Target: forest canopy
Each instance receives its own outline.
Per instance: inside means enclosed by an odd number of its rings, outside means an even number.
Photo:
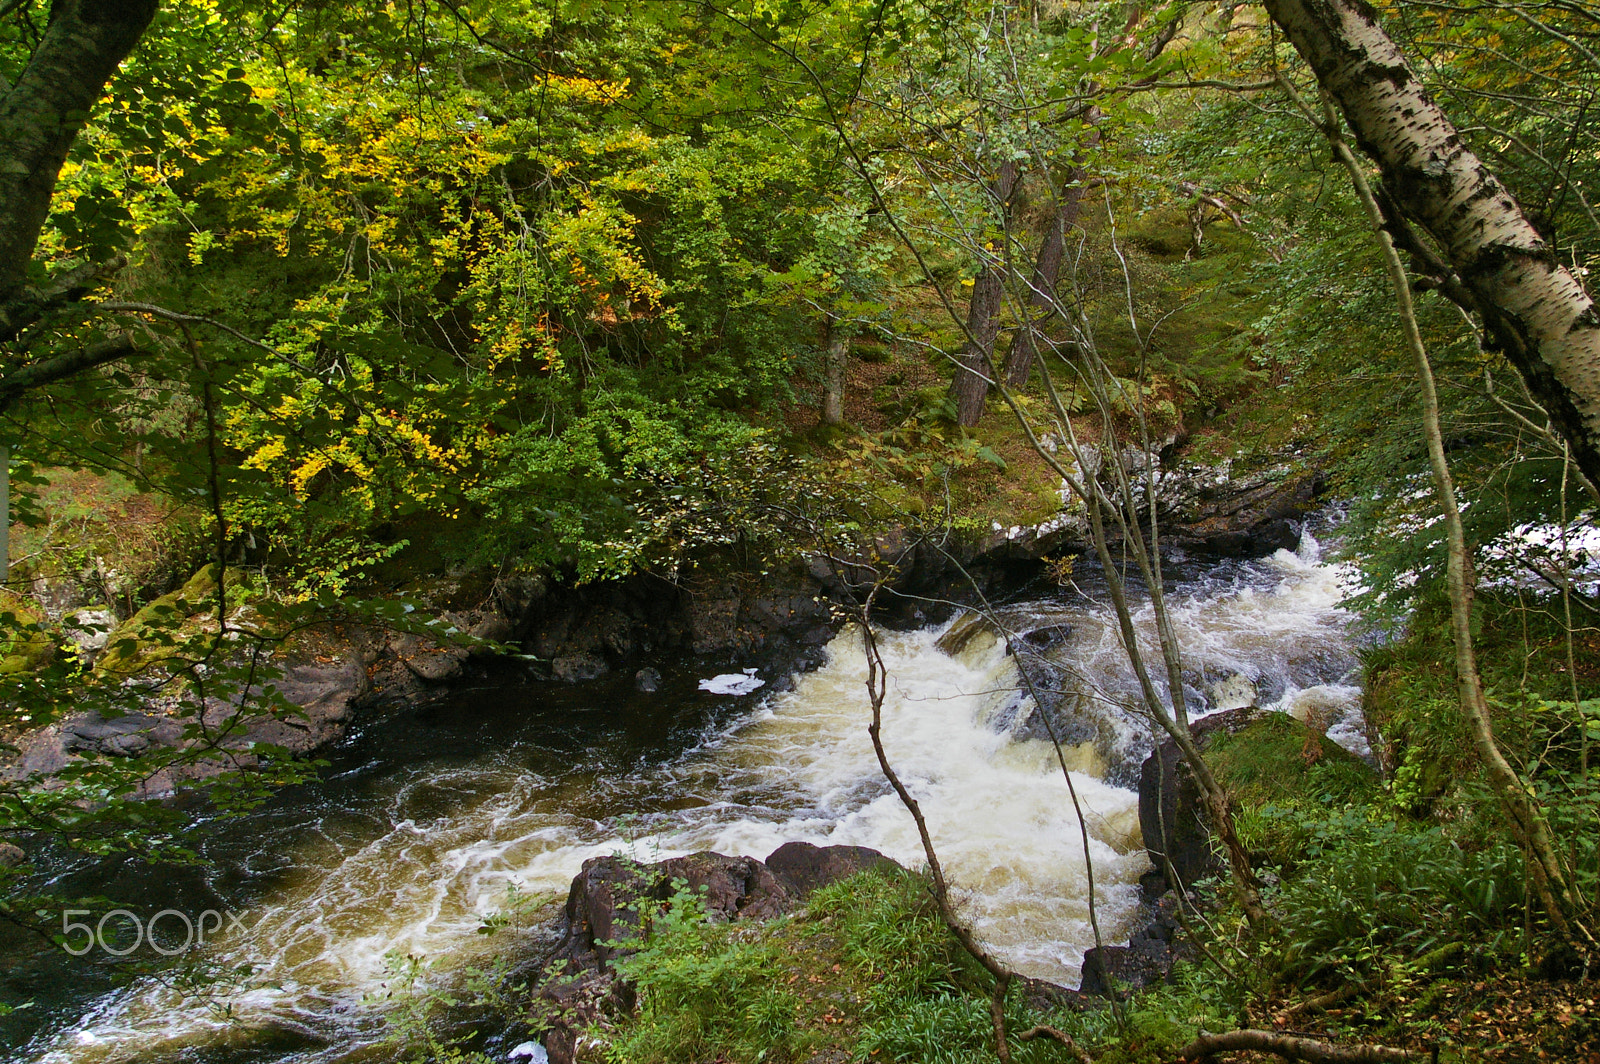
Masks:
[[[794,448],[797,411],[840,389],[845,344],[916,350],[924,389],[877,397],[879,430],[843,446],[917,494],[946,471],[1001,463],[993,447],[963,431],[982,415],[989,357],[1025,393],[1035,346],[1082,343],[1036,281],[1078,303],[1121,373],[1154,373],[1167,421],[1187,437],[1282,382],[1317,427],[1292,431],[1342,459],[1354,495],[1390,515],[1408,496],[1355,487],[1420,458],[1397,335],[1365,224],[1311,124],[1284,102],[1274,78],[1317,92],[1313,76],[1260,11],[1186,4],[1143,9],[955,4],[416,4],[364,9],[301,3],[275,10],[199,1],[155,6],[72,136],[31,255],[16,261],[6,345],[6,433],[21,468],[88,464],[183,500],[217,478],[229,544],[303,589],[339,588],[409,549],[458,561],[568,565],[583,578],[618,573],[694,538],[668,499],[713,496]],[[1585,132],[1594,72],[1583,9],[1476,5],[1468,18],[1429,4],[1400,4],[1385,21],[1423,81],[1578,278],[1596,251]],[[1522,360],[1495,372],[1506,342],[1444,299],[1463,274],[1437,256],[1416,260],[1429,292],[1420,309],[1442,369],[1462,467],[1508,505],[1469,508],[1481,540],[1556,507],[1559,450],[1522,423],[1568,423]],[[98,5],[16,3],[0,27],[14,123],[49,58],[53,27],[93,17]],[[195,464],[206,393],[215,401],[216,469]],[[88,352],[85,367],[53,379],[40,368]],[[1375,569],[1382,592],[1420,556]],[[952,374],[953,427],[933,382]],[[1588,444],[1566,432],[1581,466]]]

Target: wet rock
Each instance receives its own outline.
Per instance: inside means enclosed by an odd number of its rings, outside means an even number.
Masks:
[[[1074,630],[1071,624],[1058,624],[1035,629],[1022,635],[1021,640],[1028,647],[1035,650],[1046,650],[1054,648],[1067,640]]]
[[[647,865],[618,856],[589,859],[572,883],[564,916],[565,931],[554,957],[569,962],[569,971],[592,967],[604,970],[609,961],[629,951],[626,943],[638,937],[641,914],[671,900],[677,879],[684,888],[700,897],[708,918],[715,920],[764,919],[784,913],[795,899],[762,861],[704,852]]]
[[[551,674],[554,679],[564,682],[579,682],[594,679],[609,672],[609,667],[605,660],[596,654],[587,652],[582,652],[558,657],[551,661]]]
[[[1320,474],[1303,469],[1292,456],[1249,471],[1228,460],[1215,465],[1182,461],[1162,474],[1159,506],[1174,535],[1174,543],[1197,553],[1218,557],[1262,557],[1280,549],[1297,550],[1301,536],[1299,520],[1313,509],[1323,484]]]
[[[20,847],[8,842],[0,841],[0,869],[9,869],[17,867],[26,861],[27,855]]]
[[[1163,859],[1165,855],[1182,884],[1170,884],[1184,890],[1198,880],[1219,873],[1224,869],[1213,852],[1201,792],[1175,744],[1167,739],[1141,765],[1139,786],[1141,830],[1151,861],[1158,870],[1167,871]],[[1257,711],[1254,707],[1244,707],[1210,715],[1193,723],[1191,729],[1202,751],[1209,736],[1225,730],[1233,733],[1243,728]]]
[[[659,690],[661,679],[659,671],[653,668],[647,667],[637,671],[635,675],[635,689],[642,693],[655,693]]]
[[[801,645],[813,647],[822,646],[832,641],[835,634],[835,629],[827,625],[819,624],[809,629],[799,637],[798,641]]]
[[[1248,677],[1238,673],[1232,673],[1206,686],[1213,706],[1223,710],[1235,709],[1257,704],[1258,694],[1256,686]]]
[[[740,603],[737,597],[728,596],[724,597],[695,596],[689,608],[688,617],[692,640],[692,651],[697,654],[707,654],[723,652],[736,652],[748,649],[750,641],[739,625]]]
[[[176,730],[171,728],[163,729],[163,722],[155,717],[144,714],[131,714],[107,720],[96,714],[84,714],[69,719],[61,725],[62,745],[66,751],[128,757],[144,752],[152,745],[152,733],[159,729],[169,731]]]
[[[246,729],[247,739],[283,746],[296,753],[307,753],[343,735],[356,703],[372,688],[367,671],[359,655],[343,661],[330,659],[326,662],[289,664],[272,684],[282,697],[302,711],[303,716],[278,720],[266,719],[255,722]]]
[[[347,720],[353,703],[366,693],[369,687],[366,671],[360,659],[342,662],[290,665],[273,684],[281,695],[304,711],[312,723],[342,723]]]
[[[1185,902],[1175,893],[1166,889],[1165,879],[1159,872],[1152,870],[1141,877],[1142,894],[1141,909],[1149,918],[1130,935],[1127,944],[1093,949],[1086,952],[1081,971],[1080,991],[1085,995],[1126,997],[1132,992],[1169,979],[1172,968],[1180,961],[1191,961],[1198,955],[1195,947],[1180,936],[1179,905],[1195,905],[1194,895]]]
[[[979,636],[993,635],[993,627],[982,612],[970,611],[957,620],[936,642],[937,649],[953,657],[957,656]]]
[[[764,920],[783,914],[793,906],[795,900],[763,861],[742,857],[728,857],[708,851],[683,857],[667,859],[656,866],[665,877],[669,888],[675,881],[682,880],[685,888],[702,899],[708,918],[714,921],[745,919]]]
[[[1126,946],[1095,947],[1086,952],[1083,963],[1080,991],[1089,995],[1124,998],[1133,992],[1165,980],[1174,962],[1164,942],[1147,938]]]
[[[451,680],[460,673],[470,653],[466,647],[443,645],[411,633],[399,633],[389,639],[390,650],[412,675],[428,684],[438,684]]]
[[[871,868],[896,863],[880,852],[866,847],[841,845],[821,847],[805,842],[789,842],[780,847],[766,858],[765,865],[785,886],[790,896],[796,900],[804,900],[819,888]]]

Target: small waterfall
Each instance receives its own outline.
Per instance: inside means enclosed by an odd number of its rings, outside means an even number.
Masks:
[[[1169,618],[1181,648],[1185,706],[1192,719],[1239,706],[1256,705],[1316,721],[1333,738],[1359,754],[1368,754],[1360,708],[1359,668],[1347,635],[1350,617],[1339,605],[1351,576],[1347,567],[1323,563],[1320,543],[1308,531],[1296,553],[1284,550],[1258,561],[1218,565],[1197,578],[1173,580],[1166,597]],[[1041,708],[1019,694],[1008,710],[1014,735],[1042,739],[1048,732],[1039,716],[1046,712],[1062,741],[1092,748],[1107,780],[1127,786],[1136,785],[1139,763],[1155,739],[1138,708],[1142,700],[1102,587],[1090,571],[1078,591],[1055,602],[1014,604],[997,611],[996,624],[1007,636],[1046,705]],[[1134,625],[1153,685],[1164,700],[1171,697],[1156,632],[1155,609],[1146,596],[1134,602]]]
[[[503,945],[476,932],[514,890],[562,893],[585,858],[619,852],[648,860],[706,849],[760,857],[788,840],[870,845],[915,868],[924,860],[912,822],[882,779],[865,729],[870,717],[860,632],[847,628],[829,645],[827,665],[729,718],[706,712],[717,700],[699,694],[700,730],[673,751],[583,739],[553,746],[549,730],[574,714],[521,717],[507,739],[434,755],[425,729],[415,752],[385,754],[384,729],[425,725],[380,724],[357,742],[373,746],[358,768],[330,773],[308,801],[245,821],[232,862],[272,870],[249,906],[249,932],[208,947],[208,962],[255,969],[250,989],[227,998],[230,1016],[150,978],[110,992],[13,1058],[54,1064],[209,1058],[229,1053],[300,1063],[386,1059],[378,1005],[396,953],[463,968]],[[1136,878],[1146,868],[1131,780],[1150,742],[1148,726],[1128,708],[1133,693],[1115,629],[1084,574],[1086,593],[1006,606],[995,623],[959,618],[942,627],[879,636],[889,675],[883,731],[890,758],[928,816],[935,843],[980,937],[1023,972],[1072,985],[1090,936],[1081,836],[1065,782],[1039,726],[1039,707],[1019,689],[1019,667],[1030,669],[1062,732],[1090,837],[1102,927],[1110,942],[1126,935],[1137,904]],[[1179,581],[1171,594],[1172,615],[1185,646],[1186,696],[1197,713],[1255,700],[1361,734],[1336,568],[1324,565],[1310,536],[1301,550]],[[1136,618],[1143,639],[1153,639],[1153,618],[1147,603]],[[471,717],[474,702],[464,695],[455,712]],[[570,698],[603,697],[570,687]],[[551,698],[546,687],[520,697]]]

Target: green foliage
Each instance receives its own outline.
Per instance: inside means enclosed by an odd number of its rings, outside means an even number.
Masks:
[[[784,968],[782,950],[749,929],[707,923],[702,899],[678,880],[668,905],[650,916],[644,946],[616,964],[619,975],[637,985],[641,1002],[641,1015],[611,1042],[607,1059],[634,1064],[650,1061],[693,1062],[715,1055],[745,1064],[761,1061],[793,1059],[805,1049],[808,1040],[795,1021],[800,1001],[787,987],[775,984],[774,976]]]
[[[890,871],[868,873],[821,888],[811,898],[808,910],[814,918],[831,920],[841,941],[844,954],[869,987],[864,1038],[873,1040],[877,1022],[896,1024],[906,1004],[925,999],[954,1002],[953,1008],[966,1007],[956,1000],[963,988],[970,992],[982,977],[981,971],[945,928],[924,882],[916,876]]]
[[[1248,849],[1271,864],[1289,865],[1304,858],[1308,841],[1298,829],[1300,815],[1309,823],[1355,805],[1363,805],[1381,795],[1378,778],[1366,764],[1318,731],[1283,713],[1265,713],[1236,733],[1218,733],[1206,746],[1208,762],[1235,802],[1237,831]]]
[[[1584,787],[1581,763],[1588,724],[1571,699],[1575,687],[1582,706],[1600,694],[1600,678],[1585,664],[1592,654],[1593,632],[1585,626],[1570,634],[1579,671],[1570,673],[1567,661],[1568,633],[1557,601],[1504,592],[1489,592],[1474,598],[1475,643],[1480,670],[1490,695],[1497,737],[1513,762],[1535,777],[1545,773]],[[1394,800],[1414,812],[1443,811],[1469,794],[1480,770],[1457,706],[1453,646],[1448,627],[1448,606],[1439,595],[1421,600],[1404,635],[1364,652],[1367,681],[1364,709],[1374,726],[1393,746]]]
[[[1393,819],[1374,807],[1357,807],[1343,811],[1319,814],[1273,808],[1262,815],[1283,821],[1277,829],[1298,842],[1299,862],[1265,897],[1284,918],[1283,942],[1271,959],[1284,978],[1302,982],[1336,974],[1347,980],[1365,980],[1393,962],[1414,960],[1452,942],[1470,945],[1488,964],[1517,946],[1524,898],[1524,872],[1521,851],[1501,840],[1479,847],[1440,828]]]
[[[643,995],[640,1014],[608,1034],[607,1059],[635,1064],[720,1058],[734,1061],[814,1059],[819,1053],[871,1060],[973,1064],[994,1059],[988,976],[964,951],[942,923],[921,878],[892,868],[865,872],[817,890],[801,916],[752,926],[706,924],[697,898],[682,891],[653,921],[645,947],[619,967]],[[1041,1012],[1012,995],[1005,1006],[1011,1036],[1041,1022],[1066,1030],[1107,1060],[1155,1061],[1190,1040],[1199,1025],[1220,1025],[1228,1007],[1213,983],[1195,979],[1150,994],[1134,1008],[1127,1028],[1119,1027],[1108,1010]],[[1074,1061],[1077,1057],[1056,1041],[1043,1038],[1011,1044],[1013,1059],[1026,1064]]]

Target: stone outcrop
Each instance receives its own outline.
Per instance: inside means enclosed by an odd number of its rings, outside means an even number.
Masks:
[[[766,866],[783,884],[791,898],[798,902],[806,900],[819,888],[877,866],[895,864],[891,860],[875,850],[866,847],[841,845],[822,847],[802,842],[791,842],[783,845],[766,858]]]
[[[764,921],[796,909],[813,890],[870,867],[895,863],[876,851],[860,847],[819,847],[806,843],[788,843],[764,860],[705,852],[644,864],[618,856],[591,858],[573,880],[553,946],[527,967],[534,974],[535,996],[549,1018],[543,1031],[537,1031],[552,1064],[572,1064],[578,1033],[606,1011],[631,1010],[635,1003],[633,990],[617,977],[612,962],[633,952],[645,919],[665,906],[679,890],[696,895],[710,921]]]
[[[1167,526],[1176,530],[1174,545],[1202,554],[1225,557],[1260,557],[1280,549],[1295,550],[1300,541],[1300,520],[1313,509],[1324,486],[1324,478],[1313,470],[1300,469],[1293,461],[1279,461],[1251,468],[1236,468],[1232,460],[1213,465],[1183,461],[1163,473],[1159,506]]]
[[[1205,557],[1261,557],[1282,549],[1296,549],[1300,538],[1300,520],[1315,508],[1326,479],[1295,454],[1250,462],[1227,459],[1212,463],[1168,457],[1165,449],[1154,465],[1156,504],[1165,546]],[[973,545],[973,560],[991,566],[1004,561],[1035,562],[1045,556],[1089,552],[1091,545],[1086,509],[1062,484],[1062,512],[1038,524],[1006,527],[997,523]],[[1126,473],[1142,482],[1152,464],[1143,450],[1128,446],[1117,456]],[[1094,470],[1104,461],[1097,447],[1086,446],[1084,463]]]
[[[1123,997],[1149,986],[1166,981],[1175,962],[1194,958],[1195,948],[1181,939],[1177,908],[1180,903],[1177,893],[1166,890],[1165,880],[1157,873],[1144,877],[1142,906],[1147,918],[1136,926],[1126,945],[1094,947],[1086,952],[1082,963],[1079,994],[1097,997]]]
[[[1201,879],[1224,871],[1214,855],[1201,792],[1174,742],[1163,740],[1141,766],[1139,786],[1141,831],[1153,865],[1165,875],[1163,856],[1170,862],[1184,889]],[[1251,706],[1213,714],[1192,723],[1191,731],[1203,751],[1210,737],[1222,732],[1237,733],[1260,711]]]

